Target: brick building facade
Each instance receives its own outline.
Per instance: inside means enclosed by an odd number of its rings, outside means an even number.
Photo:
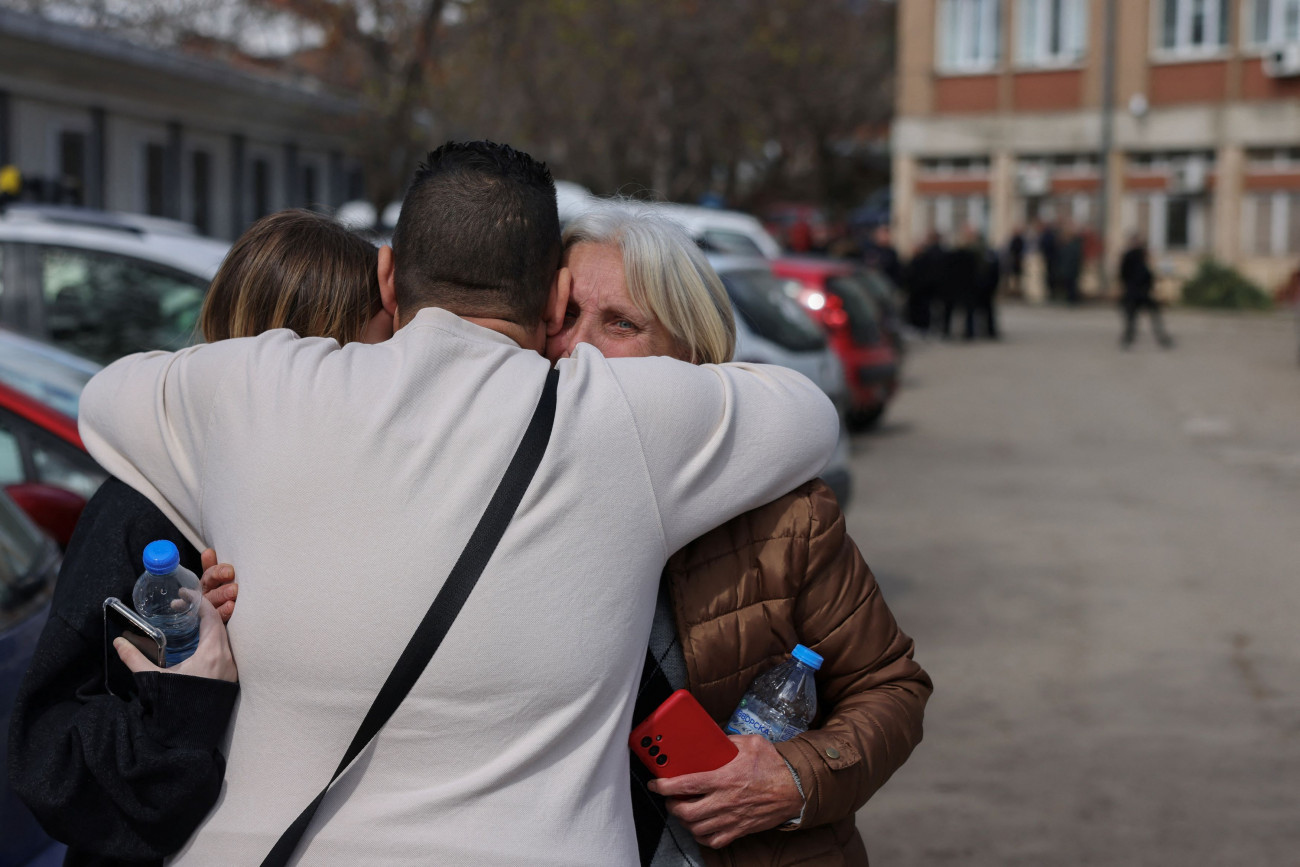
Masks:
[[[1115,6],[1113,148],[1109,156],[1108,207],[1104,226],[1110,253],[1116,258],[1129,232],[1146,234],[1157,257],[1176,273],[1186,274],[1207,254],[1237,266],[1265,286],[1275,289],[1300,260],[1300,0],[1117,0]],[[902,248],[910,249],[931,229],[948,234],[970,224],[999,244],[1032,219],[1069,220],[1091,231],[1100,224],[1103,91],[1106,78],[1106,0],[900,0],[899,11],[898,95],[894,133],[894,228]]]

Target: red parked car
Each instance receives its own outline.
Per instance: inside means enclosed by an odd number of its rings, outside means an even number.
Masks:
[[[44,530],[62,547],[66,546],[85,503],[107,476],[86,451],[78,433],[75,415],[80,389],[99,366],[9,332],[0,331],[0,487]]]
[[[789,290],[828,333],[830,345],[842,361],[850,391],[849,427],[859,431],[871,427],[880,420],[897,389],[899,378],[899,357],[892,342],[882,329],[879,312],[857,264],[840,260],[806,257],[786,257],[773,261],[773,273],[788,280]]]

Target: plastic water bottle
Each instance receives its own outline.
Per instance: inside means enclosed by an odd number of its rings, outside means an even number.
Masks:
[[[193,572],[180,565],[179,552],[175,544],[167,540],[158,540],[146,546],[143,557],[145,572],[140,576],[133,589],[133,603],[137,612],[166,635],[166,664],[169,668],[194,654],[199,638],[199,605],[201,590],[199,581]]]
[[[801,644],[795,646],[791,658],[756,679],[734,712],[726,728],[726,733],[739,735],[752,734],[761,735],[774,743],[790,739],[806,731],[817,713],[817,701],[814,674],[823,665],[823,657]]]

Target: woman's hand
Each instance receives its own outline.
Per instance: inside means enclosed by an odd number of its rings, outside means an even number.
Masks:
[[[132,673],[155,672],[182,674],[234,682],[238,681],[237,670],[222,618],[206,597],[199,597],[200,636],[197,648],[191,656],[174,666],[167,668],[160,668],[147,659],[141,651],[124,638],[120,637],[114,640],[113,645],[122,661]]]
[[[728,736],[739,750],[739,755],[725,766],[713,771],[649,781],[648,788],[665,797],[668,811],[681,822],[700,844],[715,849],[725,846],[742,836],[774,828],[798,817],[803,809],[803,801],[790,769],[771,743],[759,735]]]
[[[201,554],[204,571],[200,581],[201,588],[206,598],[216,609],[224,623],[229,621],[233,612],[238,591],[234,568],[229,564],[219,564],[214,549],[208,548]]]

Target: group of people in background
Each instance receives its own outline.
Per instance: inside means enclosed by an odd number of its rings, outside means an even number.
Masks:
[[[1069,219],[1058,222],[1035,220],[1029,228],[1016,228],[1002,251],[994,247],[971,225],[961,229],[950,244],[937,230],[928,233],[910,260],[904,263],[892,242],[889,226],[877,226],[860,248],[863,261],[886,275],[907,293],[906,322],[922,337],[953,338],[955,316],[965,340],[1000,340],[997,309],[999,294],[1020,297],[1027,295],[1027,265],[1031,251],[1041,257],[1047,301],[1076,307],[1082,300],[1080,285],[1088,252],[1088,236]],[[1163,349],[1174,346],[1162,320],[1146,240],[1136,232],[1129,239],[1119,265],[1119,302],[1125,320],[1120,345],[1130,349],[1136,337],[1138,317],[1144,310],[1150,317],[1155,338]]]
[[[999,338],[996,304],[1004,270],[1001,256],[972,228],[963,229],[955,245],[948,247],[937,232],[931,232],[910,261],[904,264],[893,246],[888,226],[880,226],[875,229],[863,252],[864,261],[887,275],[907,291],[906,318],[910,326],[923,336],[934,334],[944,338],[953,337],[953,319],[960,310],[964,321],[962,334],[967,341],[983,337],[994,341]]]

